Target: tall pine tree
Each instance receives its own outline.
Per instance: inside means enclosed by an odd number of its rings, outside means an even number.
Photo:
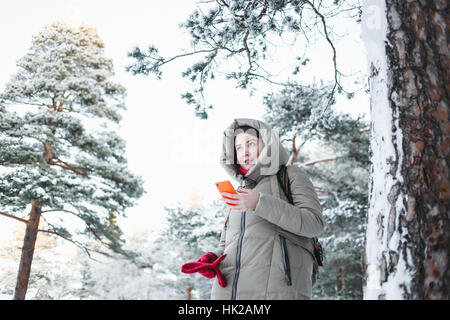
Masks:
[[[82,235],[89,235],[116,252],[127,253],[121,250],[121,232],[114,220],[118,214],[123,215],[126,208],[132,206],[143,193],[142,180],[128,170],[125,155],[125,143],[116,133],[121,116],[120,111],[125,110],[124,102],[125,88],[112,80],[114,74],[112,61],[104,56],[104,45],[93,27],[83,24],[73,24],[58,22],[47,26],[39,33],[33,37],[31,46],[25,56],[17,62],[18,70],[8,83],[0,98],[1,105],[0,122],[0,162],[2,173],[0,180],[0,203],[2,215],[26,223],[26,229],[15,294],[15,299],[24,299],[26,292],[33,256],[34,246],[38,232],[45,232],[57,235],[86,249]],[[82,222],[81,230],[73,230],[69,228],[74,219]],[[48,229],[39,229],[40,218],[47,221]],[[29,218],[20,217],[29,209]]]

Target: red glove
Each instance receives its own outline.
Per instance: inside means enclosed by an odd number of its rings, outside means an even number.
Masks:
[[[211,263],[217,259],[217,256],[214,254],[210,252],[209,252],[205,254],[198,259],[198,262]]]
[[[206,263],[211,263],[217,259],[217,256],[214,254],[210,252],[209,252],[205,254],[198,259],[197,262]],[[199,270],[198,272],[205,277],[209,279],[212,278],[214,278],[216,276],[216,272],[211,268],[212,269]]]
[[[219,269],[219,265],[222,260],[226,257],[226,254],[223,255],[216,259],[215,260],[215,255],[211,253],[207,253],[200,258],[197,262],[189,262],[183,265],[181,269],[182,273],[193,273],[198,272],[208,278],[211,278],[217,275],[218,280],[220,287],[226,287],[226,279],[223,275]]]

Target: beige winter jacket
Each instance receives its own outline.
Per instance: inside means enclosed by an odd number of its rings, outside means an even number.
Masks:
[[[224,132],[221,164],[234,180],[239,181],[241,186],[252,189],[260,193],[260,199],[254,211],[242,212],[231,211],[227,216],[221,236],[219,248],[212,251],[217,257],[225,253],[227,257],[220,263],[220,268],[227,280],[227,287],[221,288],[215,279],[211,294],[211,299],[310,299],[312,287],[311,279],[313,260],[313,250],[311,238],[319,235],[324,226],[320,204],[311,182],[304,171],[296,166],[288,166],[287,169],[294,206],[289,203],[279,185],[276,174],[282,164],[286,165],[288,161],[288,154],[280,142],[277,133],[264,122],[252,119],[236,119]],[[234,129],[241,125],[248,125],[259,130],[264,145],[256,164],[243,176],[237,166],[233,164],[234,140]],[[287,275],[290,270],[291,284],[288,286]]]

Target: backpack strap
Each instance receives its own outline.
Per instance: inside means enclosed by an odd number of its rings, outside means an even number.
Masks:
[[[272,195],[281,199],[287,201],[293,205],[292,196],[289,200],[290,190],[287,194],[286,191],[287,190],[283,190],[283,189],[284,184],[282,182],[281,177],[282,179],[282,175],[281,171],[286,169],[285,165],[282,165],[279,170],[277,174],[278,175],[274,175],[270,176],[270,182],[272,193]],[[287,174],[285,172],[284,176],[287,178]],[[281,194],[280,189],[284,191],[282,193]]]
[[[281,187],[287,198],[291,204],[294,204],[290,188],[290,183],[289,178],[287,172],[287,167],[283,164],[277,174],[278,180]],[[319,265],[318,266],[323,266],[323,250],[321,244],[318,239],[317,237],[313,237],[312,240],[314,251],[315,262]],[[318,269],[317,265],[313,267],[317,267],[317,271]],[[318,275],[318,271],[317,272]]]
[[[283,164],[277,174],[278,183],[283,192],[287,199],[288,199],[289,203],[294,204],[290,189],[290,183],[289,178],[287,174],[287,167]]]

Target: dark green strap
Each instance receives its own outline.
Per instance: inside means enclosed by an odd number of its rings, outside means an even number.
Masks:
[[[293,201],[292,196],[290,190],[289,179],[287,175],[287,169],[285,165],[282,165],[278,173],[278,178],[279,182],[282,187],[281,189],[282,189],[286,197],[291,204],[293,204]]]
[[[277,175],[278,175],[278,179],[282,187],[281,189],[282,189],[286,197],[291,204],[294,205],[294,204],[290,188],[289,178],[287,174],[287,167],[284,165],[282,165]],[[322,258],[323,260],[322,253],[322,247],[317,237],[313,237],[312,240],[314,250],[314,254],[317,262],[319,266],[322,266]]]

